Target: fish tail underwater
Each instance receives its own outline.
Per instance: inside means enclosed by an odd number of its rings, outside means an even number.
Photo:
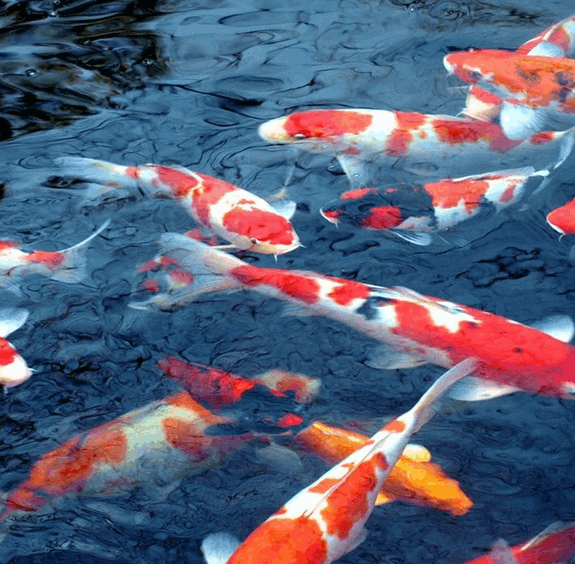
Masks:
[[[0,564],[309,563],[571,564],[575,562],[574,409],[575,386],[574,261],[575,18],[561,2],[547,5],[527,0],[488,5],[477,0],[439,1],[241,2],[105,0],[97,3],[2,3],[0,140],[3,166],[0,181],[0,454]]]

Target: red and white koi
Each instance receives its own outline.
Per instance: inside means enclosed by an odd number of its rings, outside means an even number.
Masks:
[[[200,282],[178,292],[155,295],[147,302],[148,306],[167,307],[192,301],[206,292],[244,288],[297,304],[308,312],[325,316],[344,323],[386,345],[370,366],[381,368],[402,368],[431,363],[448,368],[470,356],[478,357],[477,378],[468,380],[465,387],[458,385],[457,398],[470,400],[487,399],[521,390],[555,397],[575,399],[575,348],[566,343],[573,337],[575,329],[570,318],[555,318],[539,330],[499,316],[437,298],[424,296],[406,288],[386,288],[313,273],[258,267],[181,235],[168,233],[161,237],[166,254],[179,261],[181,267],[199,274]]]
[[[564,123],[563,129],[575,125],[575,60],[564,58],[517,54],[509,51],[493,50],[479,50],[452,53],[444,57],[444,65],[448,71],[468,83],[478,85],[482,88],[499,96],[504,100],[501,108],[500,121],[504,134],[511,139],[524,139],[548,126],[548,120],[557,120]]]
[[[516,54],[533,55],[552,57],[572,57],[575,53],[575,16],[571,16],[551,26],[523,44],[515,52]],[[465,109],[461,113],[467,117],[484,121],[493,121],[499,114],[503,102],[500,97],[475,85],[469,88]]]
[[[337,158],[354,187],[378,185],[393,166],[417,170],[424,164],[436,178],[455,177],[501,169],[534,166],[538,169],[544,169],[556,162],[558,153],[563,160],[570,152],[573,145],[573,132],[541,132],[522,141],[508,138],[499,125],[443,115],[431,115],[412,112],[360,109],[334,109],[301,111],[262,124],[259,128],[260,137],[271,143],[288,144],[301,149]]]
[[[73,157],[65,157],[57,160],[63,175],[79,177],[88,181],[104,184],[103,191],[109,191],[119,186],[143,191],[147,195],[172,197],[201,225],[239,249],[277,255],[289,252],[300,246],[299,239],[289,219],[295,211],[295,204],[285,200],[278,202],[276,210],[265,200],[243,189],[219,179],[180,167],[171,167],[160,165],[124,166],[97,160]]]
[[[562,235],[570,235],[575,234],[575,199],[557,208],[556,208],[549,213],[546,218],[548,224]]]
[[[0,385],[6,388],[17,386],[30,378],[32,371],[10,342],[3,338],[19,329],[27,320],[29,313],[23,309],[0,309]]]
[[[253,532],[236,548],[229,541],[229,536],[218,534],[206,538],[202,544],[202,551],[208,564],[262,563],[287,564],[329,564],[356,548],[366,537],[365,524],[375,505],[378,493],[413,435],[434,415],[441,397],[456,381],[472,372],[475,364],[473,359],[466,359],[439,378],[411,410],[386,425],[361,447],[327,472],[315,482],[297,494]]]
[[[81,242],[67,249],[60,251],[23,251],[20,243],[6,240],[0,240],[0,286],[4,286],[16,293],[20,293],[19,284],[21,277],[30,274],[41,274],[54,280],[69,283],[79,283],[86,277],[86,252],[87,244],[109,226],[110,220],[108,220],[91,235]]]
[[[522,544],[510,547],[503,541],[496,543],[488,555],[477,557],[465,563],[468,564],[564,564],[570,561],[575,553],[575,523],[564,524],[559,522],[553,524],[529,541]]]
[[[482,212],[499,211],[516,202],[524,195],[527,181],[534,176],[549,176],[549,171],[535,171],[531,166],[523,169],[503,171],[454,179],[445,179],[420,185],[394,185],[383,188],[362,188],[348,191],[322,208],[320,212],[324,218],[335,224],[342,223],[369,230],[381,230],[389,232],[418,245],[429,245],[432,241],[431,233],[452,228],[464,220],[477,216]]]

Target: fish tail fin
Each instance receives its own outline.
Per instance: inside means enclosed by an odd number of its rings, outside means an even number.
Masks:
[[[573,146],[575,142],[575,125],[568,130],[566,132],[561,142],[560,148],[560,152],[558,160],[551,168],[550,171],[553,172],[560,166],[563,164],[563,163],[571,153]]]
[[[86,275],[86,254],[87,244],[96,237],[109,226],[110,220],[108,219],[91,235],[79,243],[60,252],[64,255],[64,260],[58,268],[50,277],[51,279],[67,283],[78,283],[85,279]]]
[[[201,551],[204,557],[206,564],[225,564],[230,558],[239,546],[241,543],[234,537],[231,534],[224,532],[209,534],[202,542],[201,547]]]
[[[0,337],[5,337],[14,332],[18,329],[23,326],[29,316],[29,312],[27,310],[19,308],[4,308],[0,310]]]
[[[442,375],[427,391],[420,399],[417,403],[406,415],[412,420],[411,424],[413,434],[426,424],[441,408],[441,397],[458,381],[464,377],[470,375],[476,367],[476,358],[467,358],[456,365]]]
[[[167,233],[162,235],[160,242],[165,254],[146,264],[139,271],[144,274],[144,280],[137,283],[136,294],[143,290],[148,299],[138,300],[129,304],[134,309],[169,309],[195,300],[207,293],[237,289],[242,285],[229,275],[232,269],[245,264],[243,261],[224,252],[187,236],[174,233]]]

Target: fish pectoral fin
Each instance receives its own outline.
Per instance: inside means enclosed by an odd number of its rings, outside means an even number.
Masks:
[[[517,392],[522,391],[520,388],[482,379],[474,376],[467,376],[455,384],[448,393],[448,397],[455,400],[464,401],[482,401],[495,398]]]
[[[29,314],[28,310],[17,308],[5,308],[0,310],[0,337],[5,337],[14,332],[18,329],[23,326],[27,319]]]
[[[404,450],[402,454],[402,458],[406,458],[413,462],[431,462],[431,454],[428,449],[421,445],[413,444],[408,444]]]
[[[521,551],[522,551],[536,547],[538,545],[548,537],[553,534],[557,534],[561,532],[574,527],[575,523],[566,523],[559,521],[557,521],[548,526],[546,529],[541,532],[521,546]]]
[[[554,316],[550,316],[530,325],[532,328],[536,329],[565,343],[569,343],[573,338],[575,334],[575,324],[572,319],[572,318],[566,315],[558,315]]]
[[[529,56],[561,57],[565,57],[566,55],[564,49],[554,43],[543,41],[528,52]]]
[[[371,177],[368,165],[365,161],[356,156],[342,155],[338,155],[337,159],[339,163],[350,182],[352,188],[357,188],[366,186],[374,180]]]
[[[424,233],[409,231],[398,229],[389,229],[389,232],[406,241],[416,245],[422,246],[426,246],[430,245],[433,241],[433,236],[428,233]]]
[[[295,213],[297,205],[295,201],[288,199],[287,195],[287,191],[285,187],[277,193],[266,199],[268,202],[277,213],[289,221]]]
[[[386,345],[379,345],[372,349],[368,354],[365,363],[369,367],[377,369],[391,369],[410,368],[420,366],[428,363],[420,357],[409,353],[405,351],[392,348]]]
[[[524,139],[533,133],[544,130],[544,128],[547,118],[545,110],[504,102],[502,108],[500,116],[501,127],[506,136],[511,139]]]
[[[380,492],[377,497],[376,499],[375,506],[379,506],[394,502],[397,499],[394,497]]]
[[[214,533],[209,535],[202,541],[200,549],[207,564],[225,564],[237,549],[241,543],[232,535],[226,532],[221,532],[219,533]]]
[[[503,540],[499,540],[494,544],[490,553],[489,552],[489,557],[494,564],[519,564],[519,563],[508,544]]]

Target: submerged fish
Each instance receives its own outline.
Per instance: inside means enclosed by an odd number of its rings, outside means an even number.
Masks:
[[[463,361],[439,378],[411,410],[386,425],[360,448],[328,471],[315,482],[297,494],[253,532],[239,546],[235,546],[228,535],[217,534],[207,537],[202,544],[202,551],[208,564],[240,563],[329,564],[357,547],[366,537],[365,524],[373,509],[379,492],[410,439],[434,414],[441,396],[458,380],[472,371],[474,367],[473,358]]]
[[[376,501],[377,506],[397,500],[446,511],[456,516],[467,514],[472,506],[472,502],[461,489],[457,481],[448,477],[438,465],[430,462],[431,455],[425,448],[417,445],[408,445],[385,481]],[[296,443],[318,456],[330,465],[336,464],[368,442],[369,437],[344,429],[326,425],[320,422],[314,422],[311,426],[299,432],[295,437]]]
[[[365,188],[348,191],[322,208],[320,212],[325,219],[336,224],[346,224],[365,229],[387,231],[418,245],[426,245],[432,243],[432,237],[428,234],[452,228],[467,219],[477,216],[482,212],[499,211],[516,202],[524,195],[527,181],[534,176],[547,176],[549,171],[535,171],[531,166],[523,169],[502,171],[453,179],[445,179],[420,185],[395,185],[384,188]]]
[[[292,251],[300,246],[299,239],[289,219],[295,210],[295,203],[286,201],[278,202],[276,210],[265,200],[245,190],[216,178],[180,167],[171,167],[160,165],[124,166],[97,160],[73,157],[67,157],[57,160],[63,175],[77,177],[102,184],[100,191],[106,193],[118,186],[134,190],[140,190],[147,195],[172,197],[201,225],[239,249],[250,250],[261,253],[278,255]]]
[[[20,293],[19,285],[22,276],[33,274],[40,274],[61,282],[72,283],[80,282],[87,276],[85,255],[88,243],[109,226],[109,219],[91,235],[81,242],[67,249],[60,251],[25,251],[21,249],[21,243],[4,240],[0,240],[0,286],[4,286],[16,293]]]
[[[554,24],[520,46],[515,52],[517,54],[534,55],[552,57],[572,57],[575,53],[575,15]],[[465,109],[461,112],[464,116],[484,121],[493,121],[499,114],[503,102],[500,97],[475,85],[469,88]]]
[[[556,208],[549,213],[546,218],[548,224],[562,235],[570,235],[575,234],[575,199],[557,208]]]
[[[470,400],[487,399],[521,390],[555,397],[575,399],[575,348],[566,343],[574,336],[573,322],[567,317],[554,318],[539,330],[499,316],[448,301],[419,294],[406,288],[386,288],[314,273],[257,267],[211,247],[177,234],[162,235],[162,241],[166,254],[178,261],[181,267],[198,274],[195,283],[179,292],[159,293],[137,307],[168,307],[194,300],[206,292],[244,288],[297,304],[306,312],[323,315],[344,323],[384,344],[370,366],[389,369],[410,367],[430,363],[448,368],[470,356],[478,357],[477,377],[457,386],[457,398]]]
[[[503,131],[510,139],[523,139],[549,126],[549,121],[557,120],[564,123],[563,129],[575,125],[575,60],[564,58],[517,54],[509,51],[493,50],[478,50],[452,53],[444,57],[444,64],[448,71],[466,82],[478,85],[482,88],[499,96],[504,100],[501,109],[500,120]]]
[[[573,132],[542,132],[521,141],[508,138],[498,125],[444,115],[431,115],[412,112],[360,109],[334,109],[301,111],[262,124],[259,128],[260,137],[271,143],[288,144],[301,149],[337,158],[354,187],[378,185],[391,168],[419,169],[422,164],[432,169],[431,174],[437,178],[454,177],[488,172],[499,169],[533,166],[539,169],[550,168],[560,153],[564,158],[572,150]]]
[[[23,309],[0,309],[0,385],[6,388],[17,386],[30,378],[32,371],[27,365],[24,359],[20,356],[11,343],[3,339],[21,327],[27,320],[29,313]]]

